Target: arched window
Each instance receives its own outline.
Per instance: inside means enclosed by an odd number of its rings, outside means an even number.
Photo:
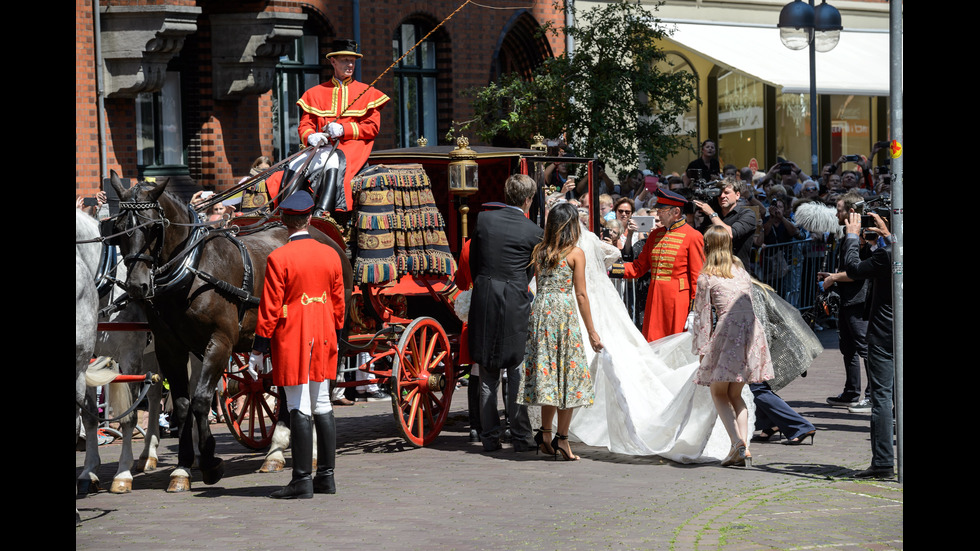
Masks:
[[[396,128],[396,138],[398,147],[415,147],[417,139],[424,136],[434,146],[438,141],[437,89],[438,85],[437,52],[437,43],[430,37],[407,55],[397,65],[394,72],[394,87],[391,96],[398,109]],[[397,60],[432,28],[426,22],[404,22],[396,29],[393,39],[393,60]]]

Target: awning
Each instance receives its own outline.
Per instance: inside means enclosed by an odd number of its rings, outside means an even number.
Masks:
[[[809,58],[808,49],[793,51],[783,46],[779,38],[779,30],[775,27],[723,25],[718,24],[676,23],[665,21],[667,28],[677,27],[675,31],[667,40],[692,50],[720,66],[747,74],[776,87],[787,93],[809,93]],[[889,92],[889,33],[882,32],[848,31],[844,29],[837,46],[830,52],[816,54],[816,82],[818,94],[845,94],[887,96]]]

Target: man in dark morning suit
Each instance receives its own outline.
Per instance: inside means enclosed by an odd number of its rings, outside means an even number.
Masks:
[[[528,286],[532,271],[530,264],[532,249],[542,240],[543,230],[525,217],[536,190],[535,181],[526,175],[512,175],[505,183],[505,204],[500,209],[480,212],[470,250],[470,266],[474,286],[469,317],[469,341],[471,358],[480,365],[480,406],[482,430],[480,437],[486,452],[500,449],[501,424],[497,406],[497,395],[502,369],[507,370],[508,378],[507,409],[513,446],[516,451],[535,449],[526,407],[517,404],[517,396],[522,379],[521,372],[525,352],[531,301]]]

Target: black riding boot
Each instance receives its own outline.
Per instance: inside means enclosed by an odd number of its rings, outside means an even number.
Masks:
[[[336,201],[340,171],[336,168],[331,168],[324,171],[322,183],[319,187],[314,212],[314,216],[325,217],[334,211],[336,205]]]
[[[312,464],[312,425],[311,418],[297,409],[290,412],[291,445],[292,455],[292,480],[288,485],[272,493],[270,497],[278,499],[308,499],[313,497]]]
[[[336,429],[335,416],[333,411],[321,414],[315,414],[313,418],[317,435],[318,457],[318,465],[312,488],[315,493],[336,494],[336,489],[334,475],[336,446]]]

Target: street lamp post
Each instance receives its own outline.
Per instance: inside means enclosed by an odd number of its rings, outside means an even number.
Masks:
[[[840,11],[823,0],[819,6],[813,7],[814,0],[809,0],[809,4],[800,0],[796,0],[782,7],[779,19],[780,39],[787,48],[794,50],[809,48],[810,108],[811,130],[811,175],[819,175],[818,162],[817,104],[815,63],[815,52],[829,52],[837,45],[842,28]]]

